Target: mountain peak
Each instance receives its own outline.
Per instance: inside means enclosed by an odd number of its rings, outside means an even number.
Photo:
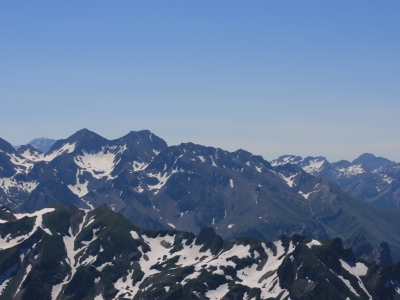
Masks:
[[[8,153],[15,153],[16,151],[14,147],[9,143],[3,139],[0,138],[0,150],[5,152]]]
[[[303,160],[301,156],[291,155],[283,155],[277,158],[278,159],[273,160],[270,162],[273,167],[278,166],[290,163],[291,164],[296,164],[302,161]]]
[[[141,130],[136,133],[149,144],[153,147],[158,150],[163,150],[168,147],[167,143],[161,138],[153,133],[149,130]]]
[[[19,154],[23,153],[28,150],[31,153],[35,153],[42,154],[43,152],[39,150],[35,147],[30,144],[25,144],[27,145],[21,145],[17,150],[17,151]]]
[[[36,149],[44,153],[48,152],[51,147],[53,146],[56,141],[56,140],[42,137],[40,138],[35,138],[28,143]]]
[[[390,164],[394,164],[394,162],[382,157],[378,157],[370,153],[364,153],[357,158],[351,163],[356,164],[361,164],[371,170],[374,170],[385,166]]]
[[[82,129],[77,131],[76,133],[69,137],[69,139],[72,138],[78,139],[94,137],[94,136],[98,137],[102,137],[101,136],[94,132],[87,129],[88,128],[84,128]]]
[[[85,128],[78,131],[66,139],[59,140],[55,142],[53,146],[49,149],[49,153],[62,148],[66,144],[75,145],[74,151],[82,151],[84,150],[88,152],[93,151],[97,151],[101,149],[103,145],[108,141],[104,138],[96,133]]]

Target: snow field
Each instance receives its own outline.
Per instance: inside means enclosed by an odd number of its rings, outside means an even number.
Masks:
[[[67,254],[67,262],[71,268],[71,274],[64,279],[64,281],[57,285],[53,286],[52,291],[52,300],[55,300],[58,295],[61,291],[63,286],[69,282],[73,277],[79,265],[78,262],[80,257],[76,257],[78,253],[84,253],[92,242],[97,239],[96,233],[100,229],[93,229],[93,237],[91,241],[83,241],[81,242],[84,246],[74,251],[75,243],[77,237],[84,227],[83,226],[87,220],[87,211],[83,210],[85,214],[82,222],[79,226],[78,232],[74,235],[73,235],[71,227],[69,229],[69,236],[63,236],[63,239],[65,246]],[[89,255],[84,261],[80,262],[81,265],[87,265],[92,263],[96,260],[97,256],[93,256]],[[85,227],[89,225],[93,221],[91,218]]]
[[[353,176],[360,174],[365,173],[365,170],[363,169],[361,164],[357,165],[353,165],[347,168],[343,168],[337,169],[341,174],[338,176],[344,176],[348,177]]]
[[[26,216],[30,218],[32,217],[36,217],[35,224],[32,229],[29,233],[25,235],[21,235],[13,239],[11,239],[10,234],[3,238],[0,238],[0,249],[7,249],[15,246],[19,244],[27,239],[32,235],[33,235],[38,228],[42,228],[44,230],[42,223],[42,218],[45,213],[51,212],[55,210],[54,208],[47,208],[32,213],[16,214],[13,215],[18,219],[21,219]]]
[[[9,189],[15,187],[19,189],[27,192],[30,193],[37,187],[39,183],[35,181],[29,182],[19,182],[17,181],[13,178],[0,178],[0,188],[2,188],[5,193],[8,194],[10,193]]]
[[[14,154],[10,154],[6,153],[9,157],[12,164],[14,164],[16,167],[16,174],[24,173],[27,174],[32,168],[34,164],[34,163],[29,160],[28,160],[23,157],[18,157],[18,156]]]
[[[88,189],[88,183],[89,183],[86,179],[84,183],[80,183],[79,176],[79,174],[82,174],[83,170],[77,170],[76,177],[76,184],[74,185],[68,185],[68,188],[75,194],[80,198],[84,196],[89,192]]]
[[[115,166],[120,161],[115,161],[116,157],[116,154],[111,152],[103,147],[101,151],[97,153],[89,153],[83,152],[85,153],[74,158],[75,163],[81,168],[85,171],[90,172],[94,178],[99,179],[103,177],[107,177],[107,181],[116,178],[116,176],[111,176],[112,171],[113,171]]]
[[[287,177],[286,177],[282,174],[279,173],[278,175],[286,182],[289,187],[293,187],[294,183],[294,178],[299,174],[295,174],[291,176]]]
[[[234,256],[240,259],[250,256],[250,245],[245,246],[241,245],[235,245],[230,249],[213,256],[210,251],[200,252],[202,245],[195,245],[195,241],[189,245],[185,245],[186,240],[182,240],[183,249],[173,254],[169,253],[169,248],[165,248],[161,243],[165,243],[173,245],[175,236],[166,236],[162,237],[150,238],[146,236],[141,236],[151,249],[148,253],[144,253],[140,247],[139,249],[143,254],[139,262],[141,269],[145,274],[141,281],[132,286],[131,282],[125,281],[121,278],[113,285],[119,291],[116,297],[124,294],[135,295],[139,290],[139,285],[147,278],[161,271],[150,268],[156,264],[167,260],[173,257],[180,256],[176,264],[179,268],[193,265],[195,269],[194,273],[184,278],[181,284],[185,285],[189,280],[197,278],[201,273],[201,269],[213,266],[218,268],[212,273],[223,275],[223,271],[220,267],[225,267],[230,266],[234,267],[237,265],[232,261],[227,259]],[[274,243],[277,248],[277,254],[275,257],[272,251],[263,243],[263,247],[268,255],[268,260],[262,270],[257,271],[258,263],[252,265],[237,272],[237,277],[242,280],[241,284],[249,286],[250,288],[257,287],[261,289],[263,298],[276,297],[283,291],[279,286],[278,281],[273,290],[269,292],[269,288],[278,280],[276,273],[258,284],[259,279],[268,271],[276,271],[280,265],[283,258],[279,259],[284,253],[284,249],[279,241]],[[205,295],[211,299],[221,299],[228,291],[228,284],[220,285],[216,290],[210,290]],[[141,238],[136,232],[131,231],[132,237],[136,239]],[[254,252],[254,257],[258,258],[261,254]],[[291,243],[289,251],[294,251],[294,247]],[[132,276],[133,270],[127,275],[127,279]]]
[[[321,244],[320,242],[316,240],[312,240],[312,241],[306,244],[311,250],[311,248],[312,246],[317,245],[315,246],[320,246]]]
[[[316,158],[317,159],[310,160],[308,165],[307,166],[303,166],[302,168],[305,172],[310,173],[318,172],[324,163],[324,160],[319,160]]]
[[[76,144],[77,143],[71,143],[73,144],[66,143],[59,149],[45,155],[44,155],[42,160],[47,162],[51,161],[58,156],[64,153],[71,153],[75,150]]]
[[[360,276],[364,276],[367,274],[368,268],[362,263],[355,263],[355,264],[347,262],[341,259],[340,260],[341,264],[343,268],[347,270],[350,274],[354,275],[358,280],[359,285],[370,298],[372,299],[372,297],[368,292],[363,283],[360,277]]]
[[[148,188],[150,190],[160,190],[167,182],[170,177],[174,174],[179,172],[177,169],[173,170],[169,173],[167,172],[163,174],[160,172],[156,174],[148,173],[147,176],[152,177],[156,177],[159,182],[158,184],[154,185],[149,185]]]

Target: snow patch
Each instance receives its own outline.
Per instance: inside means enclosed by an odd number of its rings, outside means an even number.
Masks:
[[[139,162],[135,161],[132,163],[133,171],[135,172],[144,170],[149,165],[143,162]]]
[[[75,150],[76,142],[71,144],[67,143],[65,144],[60,148],[50,153],[44,155],[43,159],[42,160],[47,162],[51,161],[55,158],[64,153],[71,153]]]
[[[136,231],[132,231],[130,232],[133,239],[140,239],[140,237]]]
[[[212,166],[217,167],[217,166],[214,161],[212,156],[210,156],[210,158],[212,162]]]
[[[27,182],[17,181],[13,178],[0,178],[0,186],[6,194],[10,194],[10,189],[12,188],[16,188],[20,190],[24,191],[30,194],[38,185],[39,183],[35,181]]]
[[[320,242],[316,240],[312,240],[312,241],[306,244],[309,248],[310,248],[315,245],[316,246],[320,246],[321,244]]]
[[[302,166],[302,168],[305,172],[310,173],[319,172],[321,168],[324,163],[324,160],[323,160],[314,159],[310,160],[308,165],[306,166]]]
[[[42,228],[43,230],[42,221],[43,215],[49,212],[51,212],[55,210],[54,208],[47,208],[32,213],[14,214],[14,216],[18,219],[20,219],[26,216],[29,218],[34,217],[36,217],[35,224],[32,229],[28,234],[19,236],[13,239],[10,238],[10,235],[8,235],[3,238],[0,237],[0,249],[7,249],[15,246],[21,243],[27,239],[32,235],[35,233],[38,228]]]
[[[308,199],[309,195],[313,192],[306,193],[308,194],[302,192],[302,191],[297,192],[304,197],[306,199]]]
[[[365,170],[363,169],[361,164],[357,165],[353,165],[347,168],[340,168],[336,169],[340,172],[340,177],[342,176],[349,177],[357,175],[364,173],[365,173]]]
[[[213,300],[222,299],[225,294],[228,293],[229,289],[228,283],[220,285],[216,290],[210,290],[205,294],[206,296],[207,297]]]
[[[293,175],[288,177],[285,177],[283,174],[279,173],[278,175],[283,179],[284,179],[287,184],[289,187],[293,187],[294,183],[294,179],[299,173]]]
[[[166,223],[171,227],[175,229],[176,228],[175,225],[169,222]]]
[[[18,270],[19,263],[16,263],[3,272],[4,273],[0,275],[0,295],[2,295],[8,284],[11,279],[11,275]]]
[[[83,152],[83,155],[80,155],[74,158],[75,163],[81,168],[86,171],[92,174],[93,178],[99,179],[105,177],[107,177],[108,180],[116,178],[118,176],[111,176],[112,170],[113,172],[115,165],[120,161],[115,161],[116,157],[116,154],[110,152],[103,147],[101,151],[97,153],[91,153]]]
[[[89,191],[88,190],[88,183],[89,183],[86,179],[84,183],[80,183],[79,176],[80,172],[81,171],[77,170],[76,177],[76,184],[74,185],[68,185],[68,188],[76,195],[81,198],[82,197],[86,195]]]
[[[340,259],[340,260],[342,267],[355,276],[358,280],[359,285],[370,298],[371,300],[372,298],[372,297],[367,290],[364,285],[362,280],[361,280],[360,276],[364,276],[367,274],[368,268],[367,266],[360,262],[356,263],[351,263]]]
[[[152,177],[154,177],[158,179],[159,183],[158,183],[155,185],[148,185],[148,189],[151,190],[160,190],[167,182],[170,177],[174,174],[180,172],[177,170],[173,170],[169,173],[167,172],[163,174],[160,172],[156,174],[148,173],[147,176]]]
[[[25,174],[23,173],[27,174],[32,168],[34,164],[34,163],[29,160],[28,160],[23,157],[18,156],[20,155],[6,153],[10,158],[11,163],[15,165],[16,167],[16,174],[21,174],[19,173]]]
[[[393,180],[390,176],[389,178],[386,174],[384,175],[383,176],[383,181],[385,181],[389,184],[391,184]]]
[[[20,154],[20,155],[29,160],[34,162],[43,160],[44,156],[45,155],[38,152],[32,152],[28,149],[21,153]]]

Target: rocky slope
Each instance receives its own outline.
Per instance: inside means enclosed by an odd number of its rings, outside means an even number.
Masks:
[[[16,213],[5,207],[0,207],[0,299],[209,299],[398,299],[400,291],[400,264],[392,265],[383,268],[356,260],[351,250],[344,250],[340,238],[321,242],[296,235],[292,237],[283,236],[275,242],[246,237],[225,241],[211,228],[205,226],[196,237],[191,233],[172,230],[157,231],[143,230],[103,205],[91,211],[57,205],[34,212],[23,214]]]

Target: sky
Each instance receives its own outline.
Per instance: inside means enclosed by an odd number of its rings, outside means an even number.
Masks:
[[[35,137],[66,138],[82,128],[87,128],[109,139],[119,138],[131,131],[148,129],[165,140],[170,145],[191,142],[232,151],[242,148],[270,160],[284,154],[307,156],[325,156],[330,162],[342,159],[353,160],[365,151],[400,162],[400,1],[339,0],[331,1],[113,1],[0,1],[0,137],[13,144],[25,144]]]

